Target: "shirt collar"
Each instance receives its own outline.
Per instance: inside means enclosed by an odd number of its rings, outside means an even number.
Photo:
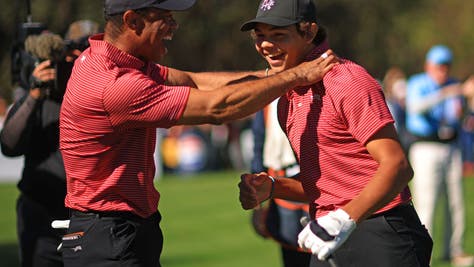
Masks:
[[[315,59],[325,52],[329,49],[329,44],[327,39],[325,39],[322,43],[317,46],[307,55],[306,56],[304,60],[306,61],[310,61]]]
[[[304,61],[310,61],[315,59],[325,52],[329,49],[329,44],[327,39],[325,39],[325,40],[314,48],[310,53],[305,56]],[[295,92],[302,93],[303,93],[310,89],[313,86],[305,86],[301,87],[297,87],[292,90],[288,91],[287,94],[288,97],[291,98]]]
[[[99,34],[91,36],[89,40],[91,52],[102,55],[108,58],[112,61],[119,66],[124,66],[133,68],[137,69],[141,69],[145,67],[146,63],[138,58],[133,56],[132,55],[121,50],[116,47],[110,43],[103,40],[105,34],[101,33],[103,34]]]

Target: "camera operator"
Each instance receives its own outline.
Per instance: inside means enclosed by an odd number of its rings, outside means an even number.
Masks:
[[[53,220],[69,219],[69,212],[64,205],[64,200],[66,193],[66,185],[64,165],[59,149],[59,113],[66,82],[70,73],[70,65],[65,61],[68,47],[60,36],[50,33],[43,34],[28,37],[25,41],[25,50],[31,54],[32,59],[29,64],[35,61],[35,66],[25,66],[25,69],[33,69],[29,78],[30,89],[26,95],[14,103],[7,115],[0,137],[2,154],[11,157],[24,156],[24,166],[22,176],[18,184],[20,194],[17,203],[17,231],[21,266],[63,266],[61,255],[57,249],[64,231],[50,227]]]

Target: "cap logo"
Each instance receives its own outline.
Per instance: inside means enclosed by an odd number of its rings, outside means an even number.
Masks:
[[[261,10],[266,11],[270,10],[275,4],[275,1],[273,0],[265,0],[261,2],[260,8]]]

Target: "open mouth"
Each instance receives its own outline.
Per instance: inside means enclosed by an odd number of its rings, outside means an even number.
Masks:
[[[172,32],[163,37],[163,40],[167,41],[171,41],[173,38],[173,33]]]
[[[276,54],[270,54],[266,56],[271,60],[283,60],[285,56],[285,54],[283,53],[280,53]]]
[[[278,53],[268,54],[265,56],[268,63],[273,66],[279,66],[283,64],[285,60],[286,56],[286,54],[281,52]]]

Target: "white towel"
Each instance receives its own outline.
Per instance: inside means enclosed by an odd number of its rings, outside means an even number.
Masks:
[[[292,149],[287,137],[280,127],[277,116],[277,108],[278,98],[268,105],[267,109],[266,127],[264,147],[263,154],[263,162],[265,167],[280,170],[286,167],[294,165],[297,163]]]

